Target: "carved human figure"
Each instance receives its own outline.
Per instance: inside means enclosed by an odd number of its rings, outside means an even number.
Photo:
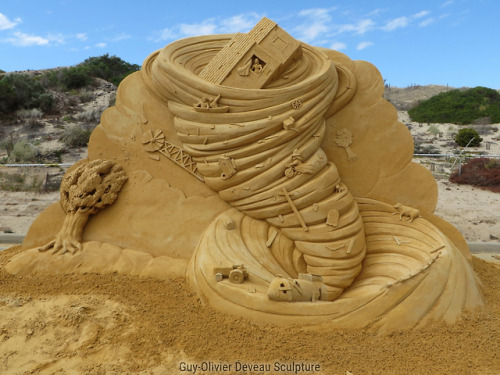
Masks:
[[[251,69],[254,73],[259,74],[262,72],[263,68],[263,67],[259,59],[260,58],[255,57],[253,61],[253,63]]]

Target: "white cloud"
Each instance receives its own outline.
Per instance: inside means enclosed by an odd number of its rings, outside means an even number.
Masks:
[[[50,34],[47,36],[47,40],[51,43],[58,44],[64,44],[66,40],[66,36],[60,33],[56,34]]]
[[[116,35],[112,38],[107,40],[109,40],[111,42],[117,42],[131,38],[131,35],[125,33],[121,33]]]
[[[13,45],[16,46],[24,47],[36,45],[45,45],[49,44],[49,40],[45,38],[39,36],[26,34],[21,32],[14,32],[11,37],[5,38],[4,41]]]
[[[416,18],[414,19],[421,18],[427,16],[427,15],[431,13],[430,12],[426,10],[424,10],[420,12],[413,15],[412,14],[412,18]]]
[[[447,0],[449,1],[445,1],[441,6],[442,8],[443,6],[443,8],[448,6],[454,4],[454,1],[452,0]]]
[[[100,42],[102,43],[98,43],[94,46],[100,48],[104,48],[108,45],[106,43]]]
[[[392,31],[399,28],[403,28],[409,25],[409,18],[404,16],[392,20],[386,23],[386,24],[382,29],[386,31]]]
[[[212,21],[214,20],[210,19],[197,24],[180,24],[179,29],[181,36],[187,37],[191,36],[206,35],[215,34],[217,29],[217,25]]]
[[[191,36],[205,35],[225,33],[248,32],[263,16],[253,12],[249,12],[221,19],[215,18],[211,18],[204,20],[199,23],[189,24],[184,23],[176,25],[172,27],[163,29],[159,34],[159,36],[155,41],[168,41]]]
[[[16,18],[14,21],[10,21],[6,16],[1,13],[0,14],[0,30],[4,30],[9,29],[15,27],[19,22],[20,24],[21,20],[20,18]]]
[[[88,38],[86,33],[79,33],[75,35],[75,38],[81,41],[86,41]]]
[[[434,22],[435,22],[435,19],[431,17],[426,19],[421,22],[420,21],[419,27],[425,27],[429,25]]]
[[[207,19],[200,23],[194,24],[183,24],[177,25],[171,28],[167,28],[161,31],[160,37],[158,39],[159,41],[166,40],[173,40],[188,37],[202,35],[216,34],[217,26],[214,22],[214,19]]]
[[[315,40],[319,35],[327,33],[330,29],[331,17],[329,13],[332,9],[316,8],[314,9],[309,9],[303,10],[298,13],[298,16],[306,18],[305,22],[299,25],[294,29],[297,34],[297,38],[304,41],[309,43]]]
[[[423,10],[408,17],[404,16],[393,19],[387,22],[381,29],[387,31],[392,31],[397,29],[406,27],[414,20],[425,17],[430,14],[431,11]],[[425,26],[432,22],[428,19],[420,23],[420,27]]]
[[[246,32],[250,30],[263,16],[253,12],[247,13],[233,16],[220,21],[220,26],[219,28],[221,32],[226,33]]]
[[[180,37],[179,33],[173,30],[175,29],[172,28],[166,28],[161,31],[160,36],[157,40],[159,41],[166,40],[172,40],[176,39]]]
[[[374,45],[374,43],[369,41],[364,41],[366,42],[361,42],[357,45],[356,49],[358,50],[362,50],[373,45]]]
[[[355,34],[362,35],[369,31],[373,29],[375,25],[374,21],[370,19],[362,19],[364,20],[360,20],[357,24],[346,24],[339,27],[338,31],[339,33],[348,32],[354,32]]]
[[[347,45],[345,43],[339,42],[333,42],[335,43],[331,44],[329,48],[333,50],[343,50],[347,48]]]
[[[387,9],[382,8],[378,8],[374,10],[369,12],[370,13],[366,14],[366,17],[370,17],[375,16],[386,11]]]

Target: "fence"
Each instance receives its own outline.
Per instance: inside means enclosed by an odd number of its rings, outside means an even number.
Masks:
[[[500,155],[492,155],[472,154],[470,153],[464,154],[413,154],[414,158],[432,158],[437,159],[444,158],[444,161],[437,162],[429,161],[424,161],[424,163],[419,163],[426,167],[434,174],[439,176],[451,174],[455,169],[457,170],[459,175],[461,174],[461,169],[463,163],[470,159],[477,158],[500,158]]]

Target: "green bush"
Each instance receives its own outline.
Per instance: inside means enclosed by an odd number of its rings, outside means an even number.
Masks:
[[[40,101],[40,96],[44,94],[45,90],[40,83],[29,76],[25,74],[8,74],[0,80],[0,113],[10,113],[22,108],[34,108],[38,106]]]
[[[471,128],[462,128],[464,129],[460,129],[455,137],[455,141],[459,146],[464,147],[468,145],[471,147],[476,147],[480,145],[480,142],[484,139],[479,136],[479,135],[477,131]]]
[[[56,103],[54,98],[52,94],[50,93],[45,92],[38,97],[38,107],[45,113],[53,113],[55,110]]]
[[[75,125],[65,129],[65,130],[61,136],[60,139],[66,146],[71,147],[79,147],[86,146],[89,140],[92,130],[85,128],[79,125]]]
[[[22,140],[15,143],[12,150],[11,155],[15,162],[33,162],[37,160],[40,154],[38,149],[26,140]]]
[[[7,156],[10,157],[15,143],[12,137],[11,138],[0,141],[0,149],[5,149],[7,153]]]
[[[88,70],[84,66],[78,65],[77,66],[55,70],[46,73],[41,79],[42,84],[47,88],[51,87],[58,87],[64,91],[68,91],[74,89],[79,89],[88,86],[94,82]]]
[[[61,70],[60,83],[64,88],[68,90],[73,89],[77,89],[85,87],[92,83],[92,78],[89,74],[88,70],[80,66],[75,66],[77,67],[72,67]]]
[[[473,123],[476,119],[487,118],[492,122],[496,123],[500,122],[500,93],[495,90],[483,87],[476,87],[465,91],[457,90],[453,90],[441,93],[421,103],[407,112],[413,121],[419,122],[436,123],[444,123],[467,124]]]
[[[440,133],[439,129],[434,125],[430,125],[427,131],[431,134],[434,135],[436,135]]]
[[[88,71],[90,75],[104,79],[116,85],[117,85],[128,75],[140,69],[140,66],[136,64],[131,64],[116,56],[110,56],[107,54],[97,57],[90,57],[79,65],[82,66]]]

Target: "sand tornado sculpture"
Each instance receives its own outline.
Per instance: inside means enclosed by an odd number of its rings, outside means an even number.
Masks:
[[[265,90],[222,87],[197,76],[186,76],[176,68],[177,58],[196,59],[200,58],[191,45],[174,46],[161,57],[172,60],[161,66],[153,65],[151,74],[165,77],[165,94],[169,99],[169,108],[175,115],[175,127],[186,151],[191,155],[206,183],[237,210],[255,219],[264,220],[294,242],[295,258],[305,264],[296,264],[297,269],[323,276],[327,292],[326,300],[335,300],[360,272],[365,252],[365,244],[362,220],[356,202],[342,183],[334,163],[330,162],[321,147],[325,132],[325,115],[337,94],[338,76],[334,65],[320,52],[298,44],[293,55],[303,55],[311,69],[294,73],[293,61],[287,81],[288,86]],[[256,29],[264,36],[271,34],[270,38],[277,38],[276,34],[283,38],[283,34],[271,20],[260,22]],[[201,112],[197,106],[199,98],[220,98],[213,112],[209,109]],[[268,72],[269,62],[259,74],[251,72],[245,77],[251,83]],[[241,38],[241,44],[257,38],[251,33]],[[211,79],[210,64],[200,75]],[[226,57],[231,51],[222,50],[218,56]],[[218,108],[230,109],[230,113],[219,113]]]
[[[296,40],[265,17],[247,34],[202,36],[176,41],[147,57],[142,70],[126,78],[118,88],[116,106],[107,109],[89,141],[89,161],[112,160],[121,166],[128,179],[113,205],[90,218],[84,233],[79,233],[76,255],[39,252],[38,247],[52,248],[59,226],[64,228],[65,213],[59,205],[50,208],[34,223],[23,245],[26,251],[13,258],[6,269],[15,275],[51,271],[53,266],[80,272],[117,272],[166,278],[186,276],[193,291],[221,312],[239,315],[254,321],[322,329],[344,327],[370,327],[381,332],[416,327],[435,321],[455,322],[463,312],[482,306],[483,302],[464,238],[450,225],[432,214],[437,200],[437,187],[431,174],[422,166],[412,163],[413,140],[407,128],[397,121],[396,109],[382,99],[383,79],[370,63],[353,61],[339,52],[313,47]]]

